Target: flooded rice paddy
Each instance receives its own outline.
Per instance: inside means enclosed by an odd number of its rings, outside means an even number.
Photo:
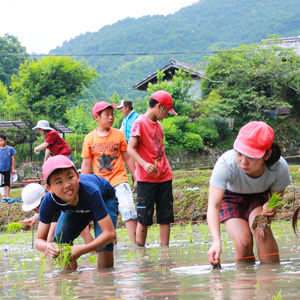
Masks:
[[[233,245],[223,228],[222,237],[224,246],[222,256],[221,269],[212,270],[207,260],[206,253],[210,246],[210,237],[207,225],[200,223],[193,225],[173,225],[171,231],[171,241],[169,247],[159,247],[159,239],[158,226],[154,226],[149,229],[146,248],[137,248],[129,245],[129,239],[125,229],[117,229],[118,243],[115,247],[115,268],[100,270],[96,268],[96,256],[86,255],[78,260],[79,268],[75,271],[63,271],[49,259],[42,259],[39,252],[32,248],[32,233],[0,234],[0,299],[221,299],[300,299],[300,245],[292,230],[290,221],[277,221],[272,224],[272,228],[278,242],[280,251],[280,264],[235,264],[234,259],[234,250]],[[79,238],[77,243],[83,243]]]

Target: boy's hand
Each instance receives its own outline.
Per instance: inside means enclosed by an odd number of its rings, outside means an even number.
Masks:
[[[156,167],[152,164],[148,163],[145,163],[143,167],[146,172],[150,174],[154,173],[158,173],[158,171]]]
[[[54,243],[48,243],[46,248],[46,252],[48,256],[52,259],[57,258],[59,254],[59,250],[58,246]]]
[[[16,172],[15,168],[14,170],[13,168],[11,171],[12,174],[15,174]]]

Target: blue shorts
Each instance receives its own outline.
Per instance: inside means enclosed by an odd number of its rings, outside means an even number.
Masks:
[[[73,242],[93,219],[94,222],[95,234],[96,239],[102,232],[102,231],[98,223],[95,219],[92,213],[83,213],[61,212],[56,228],[54,237],[52,242],[59,243],[67,243],[73,245]],[[114,226],[116,228],[118,212],[118,203],[116,199],[106,200],[105,202],[108,212]],[[103,247],[96,250],[96,251],[105,250],[113,252],[113,243],[109,243],[109,244]]]

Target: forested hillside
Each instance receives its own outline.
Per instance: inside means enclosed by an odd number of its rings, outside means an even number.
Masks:
[[[285,37],[299,35],[300,25],[300,8],[299,1],[293,0],[200,0],[200,1],[171,15],[165,16],[160,15],[152,16],[145,16],[138,19],[128,18],[109,26],[105,26],[97,32],[84,34],[64,43],[62,47],[58,47],[49,53],[54,54],[63,54],[78,55],[77,59],[81,60],[83,57],[89,61],[90,66],[96,67],[96,72],[101,75],[98,79],[99,85],[94,87],[89,96],[91,99],[95,94],[95,99],[103,95],[102,88],[109,98],[116,91],[122,98],[126,95],[133,99],[144,94],[140,92],[127,90],[136,83],[168,63],[171,58],[195,65],[199,65],[208,52],[218,48],[225,48],[258,42],[266,38],[268,34],[275,34]],[[182,51],[186,54],[175,54]],[[144,55],[131,55],[139,53]]]

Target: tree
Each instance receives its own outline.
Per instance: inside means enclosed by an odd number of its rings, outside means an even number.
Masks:
[[[28,56],[26,52],[26,48],[21,45],[17,38],[11,35],[5,34],[5,36],[0,38],[0,79],[6,87],[9,87],[12,75],[18,73],[19,67],[25,61]]]
[[[205,74],[205,79],[201,81],[203,96],[206,107],[209,102],[212,106],[210,110],[214,112],[219,111],[219,115],[223,117],[236,117],[241,118],[245,121],[252,119],[259,119],[264,118],[264,111],[274,109],[280,106],[299,103],[300,83],[299,77],[300,57],[292,50],[287,50],[282,48],[269,45],[259,45],[255,44],[250,46],[242,45],[237,48],[230,49],[229,51],[223,51],[212,57],[206,58],[208,65]]]
[[[162,80],[165,75],[163,71],[157,70],[157,84],[153,85],[150,82],[148,85],[147,92],[149,96],[147,98],[153,93],[158,90],[164,90],[170,93],[172,96],[174,104],[173,108],[177,113],[178,115],[183,116],[189,115],[192,109],[193,102],[194,102],[190,94],[188,94],[189,90],[193,84],[193,83],[189,74],[182,70],[175,71],[175,76],[173,76],[171,83],[166,80]]]
[[[23,107],[28,108],[31,113],[35,116],[43,115],[50,119],[63,120],[63,116],[69,106],[76,104],[79,100],[86,97],[84,91],[93,81],[98,76],[94,69],[90,68],[84,61],[77,61],[73,58],[69,57],[44,57],[40,60],[26,61],[20,68],[19,74],[12,76],[11,86],[12,92],[12,97],[20,103]]]

